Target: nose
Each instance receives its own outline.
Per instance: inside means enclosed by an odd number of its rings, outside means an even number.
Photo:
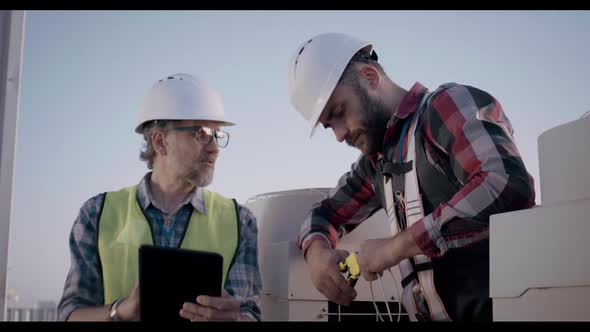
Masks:
[[[349,131],[346,127],[342,126],[332,126],[332,129],[336,138],[338,142],[342,142],[345,140],[349,133]]]
[[[207,152],[211,153],[215,153],[215,154],[219,152],[219,147],[218,145],[215,137],[213,137],[209,143],[205,146]]]

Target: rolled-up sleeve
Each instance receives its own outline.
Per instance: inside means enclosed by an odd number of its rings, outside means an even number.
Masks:
[[[360,156],[348,172],[341,176],[336,187],[332,189],[325,199],[313,206],[302,225],[296,242],[303,255],[314,240],[328,241],[332,248],[336,247],[340,238],[344,235],[346,230],[352,230],[382,207],[381,202],[377,196],[371,182],[371,177],[375,173],[375,169],[367,157]]]

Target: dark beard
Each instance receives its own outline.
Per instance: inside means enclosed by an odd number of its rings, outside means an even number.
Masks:
[[[365,129],[363,132],[367,138],[367,151],[363,151],[367,155],[371,155],[383,151],[383,141],[390,116],[384,103],[380,100],[374,99],[369,96],[365,89],[358,85],[355,90],[360,100],[364,118],[362,125]]]

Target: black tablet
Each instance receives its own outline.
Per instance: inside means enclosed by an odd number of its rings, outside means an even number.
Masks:
[[[223,257],[217,253],[174,248],[159,247],[148,245],[142,245],[139,250],[139,286],[140,308],[140,321],[189,322],[181,317],[179,313],[184,302],[196,302],[196,297],[200,295],[221,296],[222,286]]]

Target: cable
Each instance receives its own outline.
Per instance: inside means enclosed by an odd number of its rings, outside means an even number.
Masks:
[[[372,281],[369,282],[372,299],[372,301],[376,311],[376,317],[377,317],[376,321],[379,321],[380,318],[382,322],[386,321],[381,317],[379,310],[375,301],[375,299],[372,287]]]
[[[398,304],[398,311],[397,313],[398,317],[397,322],[400,322],[401,318],[402,304],[401,305],[402,299],[402,295],[398,286],[397,285],[396,280],[390,268],[386,269],[388,270],[392,278],[394,287],[396,288],[396,292]]]
[[[388,300],[383,287],[382,281],[380,276],[378,276],[378,279],[382,293],[386,307],[390,321],[391,322],[393,322],[393,318],[392,318],[390,309],[388,304]]]

